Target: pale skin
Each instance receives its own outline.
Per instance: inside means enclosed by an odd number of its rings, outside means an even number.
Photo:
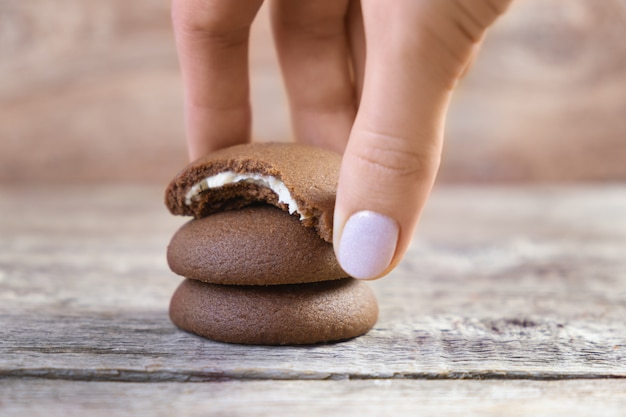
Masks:
[[[451,96],[458,81],[468,69],[487,30],[508,7],[511,0],[269,0],[274,37],[289,100],[294,136],[301,142],[331,149],[343,153],[334,219],[334,246],[344,270],[361,260],[350,259],[352,253],[372,258],[385,251],[390,254],[358,274],[357,278],[374,279],[387,274],[399,263],[408,248],[420,215],[433,185],[441,157],[444,123]],[[221,148],[250,141],[252,112],[250,102],[248,47],[250,27],[263,0],[172,0],[172,17],[185,90],[185,110],[189,158],[193,160]],[[374,245],[386,246],[353,251],[341,248],[354,243],[342,237],[347,220],[360,211],[382,215],[387,237]]]

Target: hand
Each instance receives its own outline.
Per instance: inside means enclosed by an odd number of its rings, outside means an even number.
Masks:
[[[334,245],[340,265],[354,277],[364,279],[379,278],[394,268],[407,250],[420,214],[432,187],[441,157],[444,122],[451,94],[457,82],[470,65],[487,28],[506,10],[511,0],[362,0],[319,0],[313,1],[273,0],[271,6],[274,36],[289,99],[294,132],[299,141],[344,152],[338,188],[334,222]],[[172,0],[172,17],[185,88],[185,110],[189,155],[192,160],[220,148],[250,141],[251,117],[247,58],[249,29],[263,0]]]

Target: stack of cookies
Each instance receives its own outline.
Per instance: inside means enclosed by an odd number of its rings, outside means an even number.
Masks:
[[[166,191],[166,204],[173,214],[194,216],[173,235],[166,257],[172,271],[186,278],[173,295],[170,306],[170,316],[173,323],[182,329],[213,340],[234,343],[275,345],[319,343],[353,338],[370,330],[377,320],[378,308],[374,295],[366,284],[349,277],[338,265],[332,246],[332,221],[340,156],[332,152],[297,144],[247,144],[224,149],[192,163],[175,177]]]

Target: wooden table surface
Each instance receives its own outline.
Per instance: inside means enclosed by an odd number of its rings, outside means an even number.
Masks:
[[[171,235],[185,219],[170,216],[162,204],[162,188],[151,186],[5,186],[0,189],[0,416],[245,415],[388,415],[392,412],[411,415],[552,416],[621,416],[626,408],[626,185],[542,187],[439,187],[434,191],[407,259],[390,276],[372,283],[382,310],[376,327],[365,336],[342,343],[296,347],[263,347],[230,345],[208,341],[175,329],[166,315],[169,298],[181,279],[168,270],[164,251]]]

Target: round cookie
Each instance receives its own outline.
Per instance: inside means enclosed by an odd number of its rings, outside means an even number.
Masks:
[[[191,220],[182,226],[171,239],[167,252],[167,260],[172,271],[185,277],[217,284],[260,285],[291,284],[331,280],[348,277],[337,262],[332,245],[319,238],[314,230],[302,226],[296,217],[270,205],[253,205],[239,210],[216,213],[204,218]]]
[[[262,202],[274,205],[286,211],[299,214],[303,225],[314,228],[325,241],[332,242],[332,222],[341,157],[338,153],[323,149],[295,143],[255,143],[234,146],[216,151],[193,162],[176,175],[167,188],[165,198],[166,205],[172,214],[193,216],[199,218],[224,210],[238,209],[254,202]]]
[[[215,341],[244,344],[279,345],[311,344],[349,339],[364,334],[374,326],[378,315],[378,307],[375,296],[365,283],[351,278],[340,280],[306,284],[271,286],[233,286],[209,284],[189,279],[182,282],[172,297],[169,312],[172,322],[181,329]]]

